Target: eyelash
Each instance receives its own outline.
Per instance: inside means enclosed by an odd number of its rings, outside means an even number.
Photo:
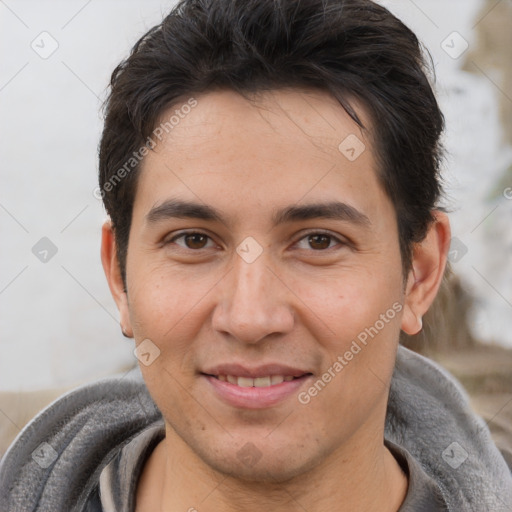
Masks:
[[[346,246],[350,243],[343,241],[339,238],[328,232],[323,231],[313,230],[305,234],[296,241],[294,245],[312,235],[321,235],[329,237],[333,241],[339,242],[337,245]],[[175,242],[175,241],[190,235],[201,235],[206,236],[209,240],[213,240],[209,235],[203,232],[199,231],[185,231],[187,232],[182,232],[168,240],[164,240],[163,244],[164,246]],[[318,253],[322,252],[326,252],[334,248],[335,246],[324,249],[310,249],[310,250]],[[207,248],[196,249],[192,249],[185,247],[179,246],[181,249],[191,251],[198,252]]]

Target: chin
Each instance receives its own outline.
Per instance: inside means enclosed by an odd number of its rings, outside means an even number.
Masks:
[[[227,476],[250,483],[281,484],[288,482],[312,470],[323,458],[323,454],[307,454],[303,448],[288,446],[278,450],[269,443],[258,450],[252,442],[246,441],[238,451],[231,445],[222,452],[197,453],[202,460],[215,471]],[[257,442],[261,447],[262,439],[258,438]]]

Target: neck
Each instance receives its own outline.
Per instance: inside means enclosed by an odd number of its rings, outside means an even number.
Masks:
[[[268,509],[278,512],[293,512],[304,509],[313,512],[329,510],[344,512],[356,510],[363,512],[397,512],[407,493],[407,478],[393,456],[384,445],[382,437],[377,436],[370,442],[354,438],[349,445],[323,460],[321,464],[285,483],[249,482],[219,473],[200,460],[169,426],[166,430],[166,438],[157,446],[148,464],[153,476],[150,484],[145,486],[145,495],[154,497],[147,510],[176,510],[206,512],[254,512]],[[146,510],[146,507],[137,507],[137,512]]]

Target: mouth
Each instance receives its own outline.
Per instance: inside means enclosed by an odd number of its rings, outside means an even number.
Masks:
[[[298,394],[301,388],[313,377],[313,373],[295,368],[285,367],[281,365],[268,365],[254,369],[250,369],[237,365],[227,365],[199,373],[207,384],[207,391],[226,404],[236,408],[247,409],[259,409],[273,407]]]
[[[212,375],[204,374],[221,381],[240,387],[247,388],[249,387],[264,388],[278,385],[284,382],[290,382],[294,380],[299,379],[307,375],[313,375],[308,373],[297,377],[290,375],[270,375],[252,378],[233,375],[226,375],[222,374],[216,375]]]

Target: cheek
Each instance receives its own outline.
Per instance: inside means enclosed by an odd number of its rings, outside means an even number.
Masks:
[[[197,307],[204,284],[190,284],[190,279],[161,267],[141,268],[134,274],[128,292],[130,313],[135,339],[139,347],[150,340],[151,364],[145,364],[141,357],[139,365],[148,390],[157,405],[167,418],[167,411],[173,411],[171,416],[183,417],[185,422],[191,421],[187,412],[193,405],[193,400],[187,390],[194,375],[193,356],[194,342],[203,323],[200,308]]]
[[[344,334],[331,343],[324,345],[328,356],[322,373],[298,398],[304,409],[305,416],[315,419],[316,427],[321,429],[326,438],[335,439],[340,442],[353,434],[364,423],[372,423],[379,424],[384,421],[382,416],[385,412],[386,397],[393,372],[397,343],[400,330],[400,314],[396,314],[401,305],[397,302],[394,310],[392,306],[384,310],[388,323],[378,318],[367,323],[368,327],[362,327],[360,318],[352,318],[344,324],[339,323],[339,331],[346,330]],[[365,312],[369,319],[374,317]]]
[[[183,390],[188,389],[195,376],[197,344],[201,337],[201,331],[206,325],[211,308],[208,304],[208,294],[219,280],[213,276],[200,275],[191,271],[178,271],[168,264],[148,266],[147,262],[145,267],[140,265],[137,272],[133,272],[128,291],[130,314],[134,335],[138,345],[148,340],[157,347],[155,351],[158,355],[150,365],[146,366],[142,359],[139,365],[148,388],[160,408],[174,410],[183,408],[185,413],[193,404],[189,400],[190,396],[186,393],[182,396]]]
[[[363,268],[352,268],[329,279],[318,281],[305,278],[301,286],[297,285],[306,298],[305,302],[315,313],[315,326],[311,325],[310,329],[324,349],[323,373],[316,385],[306,391],[302,403],[308,402],[312,414],[329,416],[334,424],[341,428],[340,422],[346,422],[347,418],[340,418],[336,407],[331,407],[334,402],[347,411],[352,411],[350,422],[361,420],[370,413],[377,402],[382,399],[392,375],[400,328],[403,297],[399,267],[397,272],[378,270],[374,272]]]
[[[335,351],[343,353],[345,346],[379,321],[378,328],[382,331],[380,316],[386,314],[386,332],[390,324],[395,324],[396,312],[392,305],[403,300],[400,273],[373,267],[353,267],[337,269],[329,274],[324,273],[313,276],[308,275],[294,276],[293,283],[294,291],[310,312],[311,323],[309,327],[319,341],[324,340],[330,347],[329,352]]]
[[[201,303],[213,286],[212,277],[196,275],[192,272],[185,272],[167,263],[148,265],[147,261],[131,274],[128,292],[130,311],[136,339],[148,337],[162,343],[175,337],[175,331],[182,332],[187,328],[191,331],[195,330],[199,321],[197,318]]]

